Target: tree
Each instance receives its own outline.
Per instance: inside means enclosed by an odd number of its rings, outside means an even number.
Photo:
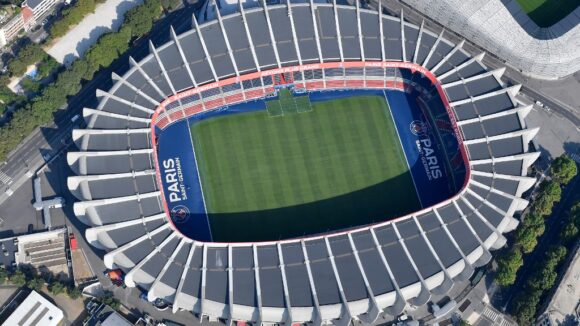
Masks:
[[[534,228],[530,227],[523,226],[516,231],[516,244],[519,245],[524,253],[529,253],[533,251],[537,244],[537,234]]]
[[[512,314],[515,318],[519,325],[530,325],[534,319],[538,303],[542,292],[526,290],[516,297],[512,307]]]
[[[546,264],[551,264],[556,265],[566,256],[567,252],[567,251],[566,247],[560,245],[552,247],[547,251],[546,256],[547,260]]]
[[[574,239],[578,235],[579,231],[578,227],[572,222],[574,221],[569,221],[564,227],[560,233],[560,237],[564,242],[568,242]]]
[[[497,262],[498,264],[497,274],[495,279],[497,283],[501,286],[507,286],[513,284],[515,281],[517,272],[523,264],[523,259],[521,251],[517,248],[513,248],[510,251],[498,258]]]
[[[81,296],[81,292],[79,288],[75,286],[72,286],[67,288],[67,293],[70,298],[74,300],[75,299],[79,298]]]
[[[65,291],[65,287],[62,283],[58,281],[55,281],[49,285],[49,290],[53,295],[57,295]]]
[[[34,290],[39,291],[44,283],[44,281],[41,277],[37,276],[33,277],[27,281],[27,287]]]
[[[540,291],[544,291],[550,289],[554,284],[557,277],[557,273],[552,266],[545,266],[538,270],[528,279],[527,284],[530,288]]]
[[[120,304],[121,305],[119,300],[115,298],[111,292],[106,292],[102,297],[98,298],[99,301],[104,304],[108,305],[115,310],[117,310],[120,308]]]
[[[10,278],[10,280],[13,284],[18,286],[22,286],[26,284],[26,279],[25,275],[21,270],[17,270]]]
[[[561,184],[566,184],[570,182],[573,177],[577,174],[577,167],[575,161],[568,157],[565,153],[554,160],[550,168],[552,177],[555,181]]]

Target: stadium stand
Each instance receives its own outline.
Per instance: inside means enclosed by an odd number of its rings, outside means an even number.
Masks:
[[[408,305],[425,305],[433,294],[446,294],[456,281],[468,280],[475,268],[491,260],[490,251],[502,247],[507,240],[503,234],[515,229],[519,221],[512,217],[529,203],[520,197],[536,180],[525,175],[540,153],[529,152],[528,144],[538,130],[526,128],[525,118],[532,107],[518,105],[514,98],[520,86],[504,87],[499,79],[503,71],[488,71],[479,57],[471,57],[457,45],[422,27],[357,6],[313,3],[280,4],[244,10],[209,21],[180,35],[171,30],[172,41],[158,47],[151,44],[151,53],[140,62],[130,59],[131,67],[123,76],[113,75],[114,84],[109,91],[99,91],[99,107],[83,110],[87,129],[73,131],[73,139],[79,151],[68,153],[68,161],[75,175],[69,179],[69,187],[78,200],[74,205],[75,215],[88,226],[85,237],[90,244],[107,252],[103,258],[106,267],[123,269],[126,285],[144,290],[149,300],[161,299],[171,303],[174,311],[183,310],[230,321],[285,324],[302,323],[347,325],[353,319],[372,324],[382,313],[396,317]],[[424,82],[407,73],[406,69],[417,69],[434,80],[441,94],[428,92],[420,97],[433,112],[434,121],[448,115],[439,124],[443,134],[451,126],[467,152],[455,165],[465,165],[458,195],[444,202],[393,221],[310,238],[260,243],[206,243],[189,239],[176,232],[166,214],[155,170],[154,131],[176,120],[229,103],[263,97],[273,90],[274,79],[268,71],[282,72],[306,89],[366,87],[409,89]]]

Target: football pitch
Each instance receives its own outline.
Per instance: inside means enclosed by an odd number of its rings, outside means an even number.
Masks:
[[[292,96],[282,91],[278,99],[266,102],[267,110],[262,110],[221,116],[195,122],[190,126],[207,212],[214,241],[249,241],[274,240],[311,234],[383,221],[415,211],[420,205],[387,102],[384,97],[372,95],[357,96],[310,103],[307,96],[299,96],[292,104]]]
[[[517,0],[524,11],[539,27],[549,27],[558,22],[572,12],[580,5],[580,1],[576,0]]]

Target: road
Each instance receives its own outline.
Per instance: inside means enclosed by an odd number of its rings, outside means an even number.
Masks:
[[[98,72],[92,80],[88,81],[76,95],[70,98],[66,106],[56,112],[53,124],[39,128],[23,141],[19,147],[10,155],[5,163],[0,168],[0,204],[8,198],[13,190],[19,187],[49,159],[67,148],[70,144],[71,131],[76,126],[70,122],[72,117],[82,112],[83,107],[95,107],[98,102],[95,95],[97,87],[105,90],[112,86],[111,73],[116,72],[121,75],[129,68],[129,55],[138,60],[144,57],[149,53],[148,44],[149,38],[156,44],[161,44],[169,40],[170,34],[169,30],[172,25],[178,34],[191,28],[191,16],[198,9],[200,5],[189,5],[167,15],[155,24],[150,34],[136,41],[129,51],[116,60],[111,66]]]
[[[472,55],[476,55],[485,52],[486,54],[482,62],[488,67],[494,69],[505,67],[506,69],[502,79],[510,85],[522,84],[521,93],[534,101],[538,100],[542,102],[555,112],[569,120],[576,126],[580,126],[580,118],[578,112],[571,106],[547,95],[540,90],[531,88],[527,85],[530,78],[524,75],[519,71],[510,67],[508,63],[494,56],[493,53],[466,40],[463,49]],[[419,26],[423,20],[426,27],[437,34],[441,31],[444,27],[431,19],[403,3],[399,1],[382,1],[383,8],[392,15],[399,16],[402,9],[406,20]],[[446,29],[445,37],[456,44],[465,39],[451,30]],[[378,7],[378,0],[369,0],[374,9]]]

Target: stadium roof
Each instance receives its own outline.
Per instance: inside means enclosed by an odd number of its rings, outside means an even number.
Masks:
[[[429,16],[441,24],[482,47],[489,50],[524,73],[531,76],[550,79],[561,78],[572,74],[580,70],[580,7],[576,9],[557,23],[547,28],[539,28],[523,10],[517,1],[490,0],[486,1],[445,0],[437,1],[411,0],[402,0],[407,4]]]
[[[318,325],[326,320],[345,325],[353,318],[372,323],[383,310],[390,315],[399,315],[406,303],[421,305],[427,303],[432,293],[445,294],[457,280],[468,280],[475,268],[489,262],[492,250],[502,247],[507,241],[502,234],[513,230],[519,222],[511,216],[529,203],[519,197],[534,184],[534,179],[525,176],[528,168],[538,157],[538,153],[528,153],[528,144],[538,129],[526,129],[524,118],[532,107],[518,105],[514,98],[520,86],[504,87],[499,80],[503,70],[488,71],[481,61],[483,54],[472,58],[461,47],[423,28],[364,8],[312,3],[284,4],[244,10],[200,25],[196,22],[190,31],[177,36],[172,30],[172,41],[158,47],[151,45],[151,53],[139,62],[131,59],[132,68],[122,76],[112,75],[115,83],[109,91],[99,91],[100,104],[97,108],[83,110],[88,129],[73,131],[73,140],[80,151],[68,153],[68,163],[77,175],[68,179],[69,190],[80,200],[73,206],[76,216],[89,226],[85,237],[93,246],[108,251],[103,260],[108,268],[120,268],[127,272],[125,284],[146,289],[150,300],[160,298],[173,303],[173,310],[183,309],[224,319],[274,323],[311,322]],[[471,169],[465,188],[455,197],[405,218],[335,234],[329,234],[311,238],[261,243],[202,243],[182,237],[167,220],[155,173],[155,154],[151,147],[152,115],[162,101],[186,89],[205,86],[215,81],[276,68],[349,61],[358,62],[392,62],[396,65],[417,64],[431,71],[447,94],[463,137]],[[216,99],[222,101],[224,88],[217,95],[201,93],[205,106]],[[168,109],[169,117],[182,114],[182,98],[175,109]]]

